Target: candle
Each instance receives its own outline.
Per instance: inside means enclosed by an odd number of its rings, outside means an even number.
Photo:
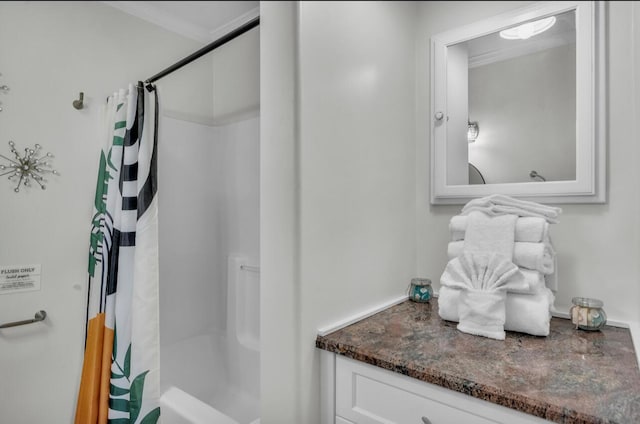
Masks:
[[[573,305],[570,310],[571,319],[573,324],[576,325],[576,329],[588,330],[593,331],[598,330],[606,324],[606,315],[603,309],[603,302],[597,299],[586,298],[582,297],[574,297],[572,300]]]
[[[433,291],[431,285],[431,280],[424,278],[413,278],[410,285],[409,290],[409,299],[413,301],[420,302],[428,302],[432,296]]]

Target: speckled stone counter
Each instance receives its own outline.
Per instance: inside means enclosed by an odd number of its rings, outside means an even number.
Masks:
[[[629,330],[607,326],[602,331],[590,332],[575,329],[569,320],[553,318],[551,322],[551,334],[547,337],[537,337],[508,331],[505,342],[461,333],[456,328],[456,323],[444,321],[437,314],[437,299],[432,299],[431,303],[424,304],[406,301],[325,336],[317,336],[316,347],[450,389],[559,423],[640,423],[640,374]]]

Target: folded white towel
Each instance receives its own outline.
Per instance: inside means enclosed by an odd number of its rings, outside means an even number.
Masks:
[[[468,289],[492,291],[497,290],[525,292],[529,291],[529,286],[519,268],[509,260],[498,254],[485,254],[465,252],[449,261],[441,277],[441,285],[459,289]]]
[[[553,294],[548,288],[543,288],[542,290],[532,295],[507,293],[505,301],[505,320],[504,329],[508,331],[514,331],[539,336],[547,336],[549,333],[549,325],[551,317],[551,310],[554,300]],[[439,291],[438,298],[439,314],[442,319],[449,321],[458,322],[460,319],[459,307],[461,302],[460,298],[463,291],[445,286],[442,286]]]
[[[514,215],[504,215],[491,217],[481,212],[471,212],[468,217],[468,222],[464,242],[464,251],[475,253],[494,253],[500,255],[509,261],[513,259],[514,245],[514,239],[515,223],[518,217]]]
[[[515,242],[541,242],[548,237],[549,224],[544,218],[536,217],[519,217],[516,221],[514,238]],[[467,215],[456,215],[451,218],[449,226],[452,241],[464,240],[469,218]]]
[[[506,292],[503,290],[484,290],[468,289],[466,290],[460,290],[459,302],[458,306],[459,314],[459,324],[456,326],[459,331],[474,335],[482,336],[499,340],[504,340],[506,335],[504,330],[505,320],[505,306]]]
[[[563,211],[561,208],[544,205],[534,202],[520,200],[504,195],[495,194],[483,198],[473,199],[466,204],[461,211],[461,215],[468,215],[474,211],[480,211],[492,216],[508,214],[514,214],[521,217],[539,217],[543,218],[550,223],[557,223],[559,214]]]
[[[515,331],[538,336],[549,336],[550,327],[551,311],[555,298],[552,292],[549,289],[545,288],[537,294],[531,295],[527,295],[507,294],[507,300],[505,303],[506,318],[505,325],[505,330],[511,331]]]
[[[459,321],[459,307],[461,290],[445,286],[441,286],[437,295],[438,301],[439,315],[443,320],[457,322]],[[506,312],[506,300],[505,302],[505,314]],[[512,295],[507,298],[511,298],[515,295]],[[505,322],[506,324],[506,317]]]
[[[520,267],[538,271],[544,274],[552,274],[554,271],[554,259],[555,255],[552,245],[548,243],[515,242],[513,249],[513,263]],[[449,242],[447,248],[447,253],[449,260],[459,256],[465,250],[465,240],[461,241]]]

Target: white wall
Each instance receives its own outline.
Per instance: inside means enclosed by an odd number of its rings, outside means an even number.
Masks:
[[[575,42],[526,55],[480,66],[469,69],[469,97],[468,108],[470,121],[477,121],[481,130],[475,143],[468,143],[469,161],[475,165],[484,176],[486,183],[508,183],[532,181],[528,174],[534,169],[549,181],[576,180],[576,113]]]
[[[0,322],[31,318],[36,310],[45,309],[49,314],[45,323],[0,331],[0,421],[21,424],[41,422],[67,423],[72,421],[82,361],[85,320],[88,245],[99,147],[96,137],[99,107],[113,90],[149,76],[196,49],[197,43],[180,37],[97,2],[1,2],[0,10],[0,81],[12,87],[10,92],[0,97],[4,111],[0,113],[0,154],[8,154],[7,140],[12,139],[22,148],[39,143],[56,156],[53,163],[62,175],[51,179],[47,191],[35,190],[16,193],[3,176],[0,182],[2,237],[0,243],[0,265],[42,263],[42,286],[41,291],[0,296]],[[172,78],[180,90],[174,90],[170,80],[160,83],[162,99],[188,111],[206,110],[211,103],[210,90],[197,85],[203,105],[185,81],[197,81],[198,66]],[[81,90],[85,92],[86,109],[78,111],[70,105]],[[210,67],[205,67],[202,80],[210,85]],[[190,98],[187,102],[175,92],[180,91]]]
[[[321,2],[283,3],[261,2],[261,101],[262,125],[261,186],[262,322],[261,417],[263,423],[319,423],[319,357],[314,345],[317,329],[403,292],[415,271],[414,89],[414,2]]]
[[[640,275],[637,264],[640,257],[638,223],[638,168],[639,148],[633,122],[637,117],[637,103],[629,93],[636,84],[637,73],[633,65],[638,59],[640,42],[637,31],[638,19],[637,4],[611,1],[608,5],[609,14],[608,45],[608,91],[609,115],[607,140],[608,144],[608,203],[603,205],[561,205],[564,210],[559,223],[550,230],[558,253],[559,287],[555,306],[562,311],[568,311],[573,296],[586,296],[602,299],[610,319],[637,321],[640,317],[637,305],[640,298]],[[460,206],[433,206],[429,204],[428,182],[429,168],[429,122],[424,118],[431,116],[429,109],[429,95],[428,40],[431,35],[445,30],[515,8],[527,2],[426,2],[421,4],[418,44],[417,115],[416,145],[418,253],[418,274],[428,276],[437,282],[446,264],[446,244],[449,238],[447,221],[460,210]]]
[[[415,260],[413,214],[415,181],[411,164],[414,152],[413,116],[414,82],[414,20],[416,5],[411,2],[307,2],[300,4],[300,92],[301,194],[302,312],[306,325],[315,327],[330,324],[335,318],[353,313],[353,298],[363,305],[372,304],[405,289],[413,275]],[[304,331],[304,338],[312,336]]]

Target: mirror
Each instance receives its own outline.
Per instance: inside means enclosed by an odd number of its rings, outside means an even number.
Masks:
[[[449,102],[448,143],[460,143],[463,148],[468,147],[468,161],[483,170],[486,183],[516,183],[537,181],[530,174],[532,170],[549,181],[575,180],[575,13],[574,10],[512,28],[515,38],[504,38],[505,31],[499,31],[460,43],[448,47],[447,82],[447,96],[462,108],[459,113],[452,113],[453,102]],[[447,184],[470,184],[470,179],[461,173],[447,180]],[[544,31],[530,37],[527,28],[550,26]],[[459,64],[466,68],[462,70],[453,69]],[[462,80],[455,80],[462,74],[468,76]],[[451,122],[451,115],[458,115],[456,121]],[[459,91],[465,91],[466,96],[459,95]],[[465,96],[467,101],[459,102]]]
[[[472,198],[498,193],[552,203],[597,203],[605,201],[604,96],[604,69],[603,56],[604,12],[602,2],[544,2],[433,36],[431,45],[432,107],[432,203],[464,203]],[[481,174],[483,182],[479,183],[477,174]]]

